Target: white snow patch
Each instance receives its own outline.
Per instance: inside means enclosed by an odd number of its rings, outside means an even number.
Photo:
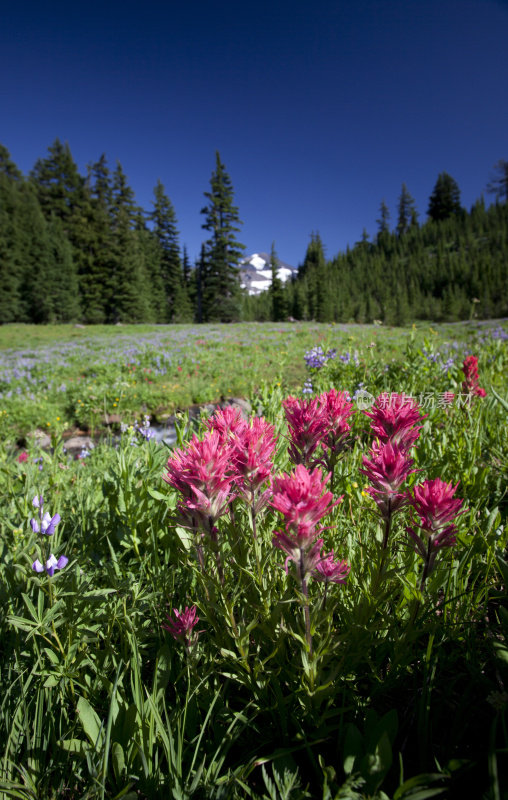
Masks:
[[[284,267],[280,267],[277,271],[277,274],[280,279],[285,282],[292,275],[292,271],[289,269]]]
[[[252,280],[250,284],[250,288],[251,290],[255,290],[262,291],[269,287],[270,283],[269,281],[264,280],[260,281],[256,280]]]
[[[266,267],[266,263],[264,259],[259,256],[258,254],[254,254],[249,260],[251,265],[257,270],[261,270],[265,268]]]

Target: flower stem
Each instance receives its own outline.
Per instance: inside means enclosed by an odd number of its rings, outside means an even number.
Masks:
[[[304,614],[306,638],[309,649],[309,652],[312,656],[312,640],[310,622],[310,612],[308,594],[308,589],[306,580],[306,576],[304,558],[304,550],[300,548],[300,575],[302,591],[304,598]]]

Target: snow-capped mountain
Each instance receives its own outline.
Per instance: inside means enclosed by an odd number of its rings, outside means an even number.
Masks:
[[[246,288],[250,295],[258,294],[266,290],[270,287],[272,278],[270,263],[270,256],[266,253],[255,253],[243,259],[239,264],[241,282],[242,288]],[[298,272],[296,268],[286,263],[277,258],[277,274],[281,281],[285,282]]]

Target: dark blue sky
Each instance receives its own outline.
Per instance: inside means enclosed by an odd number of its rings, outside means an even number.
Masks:
[[[448,171],[458,182],[467,209],[484,191],[496,161],[508,158],[508,0],[284,0],[231,2],[227,0],[155,1],[19,2],[5,1],[0,17],[0,140],[25,174],[57,136],[68,143],[81,171],[104,152],[113,168],[118,158],[141,205],[149,210],[156,181],[160,177],[176,209],[181,237],[193,259],[206,235],[200,214],[218,149],[230,175],[244,228],[239,237],[250,253],[269,249],[274,239],[279,256],[295,266],[303,260],[311,231],[319,231],[330,257],[360,239],[364,227],[374,236],[381,199],[386,199],[395,226],[397,201],[403,180],[416,201],[421,221],[425,220],[428,200],[439,172]]]

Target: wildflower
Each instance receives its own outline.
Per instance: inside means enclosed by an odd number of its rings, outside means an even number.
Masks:
[[[343,392],[333,389],[322,394],[317,398],[320,405],[321,416],[326,420],[326,432],[322,440],[323,447],[334,452],[340,451],[344,447],[345,440],[351,429],[348,420],[354,413],[354,409],[349,397]]]
[[[295,464],[304,464],[310,467],[310,460],[327,431],[327,419],[321,412],[317,398],[305,400],[290,396],[283,401],[283,406],[289,429],[291,440],[289,447],[290,456]]]
[[[479,386],[478,363],[478,357],[471,355],[464,360],[462,368],[465,378],[462,384],[462,390],[464,393],[476,396],[485,397],[487,392]]]
[[[364,466],[359,471],[368,478],[371,485],[364,490],[376,501],[381,518],[388,521],[394,513],[408,503],[405,492],[400,491],[401,486],[410,475],[416,471],[413,467],[413,461],[401,446],[389,441],[385,444],[375,443],[370,452],[370,458],[364,456],[362,460]]]
[[[35,496],[32,502],[34,507],[39,509],[39,521],[33,518],[30,520],[30,524],[34,533],[39,533],[49,535],[54,535],[56,527],[61,520],[61,516],[57,513],[52,518],[49,513],[43,511],[44,503],[43,496]]]
[[[240,408],[233,406],[226,406],[225,408],[217,410],[205,423],[207,428],[218,432],[225,441],[233,435],[242,435],[248,425],[247,421],[243,418]]]
[[[454,497],[458,484],[454,487],[438,478],[432,480],[428,480],[423,483],[414,487],[412,504],[420,519],[420,526],[431,534],[454,520],[460,512],[463,500]]]
[[[44,565],[37,559],[32,563],[32,568],[35,572],[40,573],[44,571],[51,577],[52,577],[55,571],[63,568],[68,564],[68,559],[64,554],[57,559],[52,553]]]
[[[312,573],[312,577],[316,580],[327,583],[332,582],[341,584],[345,583],[350,572],[351,568],[345,560],[335,560],[333,549],[328,554],[322,555],[320,560],[316,565]]]
[[[51,517],[49,513],[44,511],[44,500],[42,495],[37,495],[33,498],[32,505],[39,510],[39,520],[32,518],[30,524],[34,532],[43,534],[50,536],[55,533],[55,528],[62,519],[58,513]],[[68,562],[68,558],[63,555],[57,559],[51,552],[43,564],[38,558],[33,562],[32,568],[35,572],[40,573],[45,571],[51,577],[57,569],[61,569],[66,566]],[[47,548],[44,544],[43,549]]]
[[[26,451],[22,451],[18,456],[17,459],[18,463],[23,463],[27,461],[28,459],[28,454]]]
[[[332,492],[325,491],[330,475],[322,478],[321,470],[316,468],[311,472],[300,463],[290,475],[284,474],[274,479],[271,505],[285,516],[285,531],[276,531],[271,544],[287,553],[285,568],[287,573],[289,560],[294,562],[304,601],[304,614],[307,646],[312,654],[312,642],[307,577],[317,566],[321,559],[322,539],[318,537],[322,529],[317,529],[318,523],[342,498],[334,504]]]
[[[232,458],[237,476],[235,480],[240,492],[248,502],[255,503],[254,513],[258,513],[268,498],[269,490],[262,495],[256,504],[256,493],[272,474],[273,466],[273,456],[276,445],[274,427],[262,418],[254,417],[250,425],[242,426],[239,433],[232,439]]]
[[[330,349],[325,353],[320,345],[318,345],[305,353],[304,358],[307,368],[312,369],[321,369],[327,361],[336,357],[337,349]]]
[[[407,527],[406,531],[412,540],[413,550],[424,559],[424,567],[420,587],[422,591],[426,580],[433,570],[438,551],[444,547],[455,546],[457,529],[454,520],[466,510],[460,510],[464,500],[454,497],[458,484],[455,487],[444,482],[439,477],[414,487],[413,496],[410,501],[419,519],[419,523],[413,522],[413,526],[419,526],[423,535],[417,533],[414,527]]]
[[[390,441],[406,449],[410,449],[419,437],[421,426],[413,427],[420,419],[420,408],[414,399],[404,394],[393,393],[389,395],[385,393],[379,396],[369,412],[364,412],[371,420],[371,429],[376,437],[383,443]]]
[[[32,518],[30,522],[32,529],[35,533],[39,533],[49,535],[53,535],[55,531],[56,525],[60,522],[61,518],[58,513],[51,518],[49,513],[45,512],[40,522],[40,527],[38,521]]]
[[[329,476],[322,477],[321,469],[317,468],[310,472],[304,465],[297,465],[293,473],[289,474],[283,474],[275,478],[272,485],[273,495],[270,504],[284,516],[287,535],[291,537],[297,547],[306,548],[318,536],[319,532],[316,527],[320,521],[340,500],[332,504],[333,496],[331,492],[325,491]]]
[[[167,624],[163,624],[162,627],[169,631],[176,640],[182,641],[188,649],[197,639],[198,632],[193,633],[193,630],[199,619],[196,606],[189,608],[186,606],[184,611],[181,612],[174,608],[173,613],[176,619],[172,619],[167,613]]]
[[[202,442],[195,434],[185,450],[177,449],[167,462],[168,473],[162,478],[181,493],[182,498],[178,506],[184,520],[188,522],[192,528],[201,527],[210,532],[216,520],[224,514],[232,497],[232,485],[236,476],[231,463],[231,448],[226,446],[219,432],[212,430],[206,434]]]

